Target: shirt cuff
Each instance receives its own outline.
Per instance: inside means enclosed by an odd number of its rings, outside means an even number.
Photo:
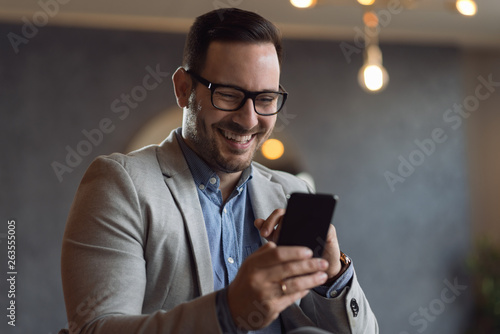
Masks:
[[[354,273],[353,263],[351,262],[348,266],[347,270],[334,282],[329,286],[322,285],[314,288],[313,290],[317,293],[327,298],[334,298],[338,296],[346,286],[350,286],[350,283]]]
[[[228,304],[227,295],[227,286],[226,288],[219,290],[216,295],[216,310],[219,323],[220,326],[223,334],[228,333],[244,334],[249,332],[237,328],[232,318]]]

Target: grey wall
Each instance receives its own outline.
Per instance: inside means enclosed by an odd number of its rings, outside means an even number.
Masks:
[[[342,248],[354,258],[359,276],[379,320],[383,333],[418,333],[418,329],[430,333],[459,333],[465,328],[468,296],[463,295],[430,322],[419,313],[440,295],[445,280],[468,284],[463,267],[469,241],[469,220],[467,174],[464,147],[465,143],[462,129],[453,130],[443,119],[443,113],[461,99],[460,54],[456,49],[402,46],[383,46],[384,61],[392,79],[386,91],[378,95],[369,95],[362,92],[357,83],[357,72],[361,65],[360,56],[348,64],[336,43],[301,42],[295,41],[287,44],[287,59],[282,76],[292,96],[287,112],[298,115],[289,126],[310,172],[317,180],[317,191],[336,192],[341,197],[335,219]],[[407,160],[418,155],[415,140],[428,142],[434,129],[442,129],[447,139],[435,148],[403,183],[395,183],[393,192],[383,175],[387,170],[398,175],[399,155]],[[419,315],[413,318],[415,327],[409,321],[409,316],[415,312]]]
[[[354,259],[359,278],[377,316],[383,333],[460,333],[467,327],[472,293],[464,265],[470,242],[470,197],[464,126],[453,129],[443,117],[454,104],[464,100],[462,51],[453,48],[383,45],[384,61],[391,77],[388,89],[379,95],[369,95],[361,91],[356,80],[362,55],[355,55],[349,63],[340,50],[338,42],[287,40],[282,82],[291,95],[285,113],[277,122],[305,168],[315,179],[318,192],[336,192],[341,199],[334,219],[342,249]],[[0,112],[1,182],[0,203],[2,223],[0,233],[6,233],[8,219],[15,219],[17,228],[17,326],[12,328],[6,324],[4,314],[0,327],[2,333],[54,333],[66,324],[59,265],[61,240],[67,215],[78,184],[86,168],[95,156],[124,150],[132,136],[152,117],[175,104],[171,83],[168,77],[122,119],[111,107],[114,100],[142,85],[148,66],[172,73],[180,62],[184,36],[179,35],[45,27],[15,54],[5,37],[11,31],[19,32],[20,26],[0,25]],[[59,180],[51,165],[55,161],[65,164],[67,146],[75,149],[85,137],[81,131],[94,129],[106,117],[113,128],[98,144],[91,147],[87,155]],[[410,175],[391,189],[384,175],[387,171],[397,174],[401,155],[405,160],[423,158]],[[415,140],[429,142],[435,129],[442,129],[443,140],[427,155],[419,155]],[[454,302],[442,303],[441,294],[447,283],[456,281],[468,288],[458,292]],[[1,309],[6,309],[6,280],[0,281]],[[5,234],[0,234],[2,260],[7,252]],[[479,76],[484,69],[472,69],[466,78]],[[427,320],[420,313],[429,308]],[[408,317],[415,312],[413,324]]]
[[[490,75],[496,85],[490,88],[493,92],[482,90],[481,94],[492,93],[486,98],[480,101],[476,108],[471,108],[471,112],[466,114],[465,128],[468,138],[468,159],[471,173],[470,177],[472,204],[473,229],[477,236],[488,235],[496,244],[500,244],[500,209],[498,205],[498,200],[500,196],[500,156],[499,152],[500,136],[500,88],[500,53],[494,53],[483,50],[472,50],[464,53],[464,63],[466,82],[467,96],[475,94],[475,90],[478,84],[478,75],[489,79]]]

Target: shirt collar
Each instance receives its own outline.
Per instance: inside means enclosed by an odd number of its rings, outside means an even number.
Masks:
[[[182,137],[182,128],[178,128],[175,132],[176,137],[193,177],[196,186],[201,189],[207,188],[215,192],[218,190],[220,184],[220,180],[218,176],[206,163],[203,159],[202,159],[187,145]],[[252,164],[243,171],[239,180],[236,186],[236,190],[241,193],[246,185],[252,177],[253,172],[252,169]]]

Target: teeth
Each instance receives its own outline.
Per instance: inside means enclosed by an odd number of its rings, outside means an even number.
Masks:
[[[252,136],[252,135],[243,136],[224,130],[222,130],[223,135],[228,139],[235,141],[239,143],[246,143],[251,140]]]

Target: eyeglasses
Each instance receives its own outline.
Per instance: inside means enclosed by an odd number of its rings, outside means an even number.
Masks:
[[[235,111],[240,109],[246,103],[247,99],[251,99],[253,102],[255,112],[260,115],[265,116],[269,116],[277,114],[282,108],[287,98],[288,94],[280,84],[280,92],[272,91],[251,92],[238,87],[212,83],[197,74],[187,70],[188,73],[199,82],[211,90],[211,100],[213,107],[223,111]]]

